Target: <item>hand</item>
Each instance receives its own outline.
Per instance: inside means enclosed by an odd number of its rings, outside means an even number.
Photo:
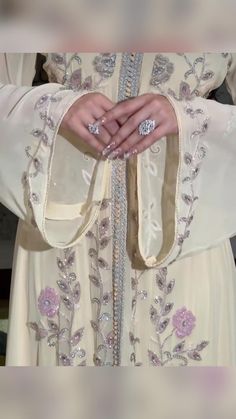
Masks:
[[[112,122],[117,121],[122,122],[122,126],[112,137],[109,144],[113,147],[107,147],[103,152],[109,159],[120,158],[128,158],[135,154],[143,152],[157,141],[164,136],[178,133],[178,127],[177,120],[174,109],[168,99],[162,95],[150,93],[151,94],[144,94],[135,98],[129,99],[116,105],[110,110],[104,114],[102,118],[104,126],[108,126]],[[140,135],[138,129],[140,123],[147,119],[155,120],[157,125],[153,132],[145,136]]]
[[[61,128],[71,131],[83,140],[87,144],[93,148],[100,156],[105,146],[107,146],[111,140],[112,136],[114,136],[119,129],[119,125],[114,119],[106,124],[99,127],[100,133],[97,135],[90,133],[87,126],[96,122],[106,112],[114,107],[114,103],[110,101],[107,97],[100,93],[87,93],[76,101],[70,108],[64,117],[61,124]]]

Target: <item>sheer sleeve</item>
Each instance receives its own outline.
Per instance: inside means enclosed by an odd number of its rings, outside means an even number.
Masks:
[[[214,246],[223,240],[236,234],[236,195],[235,191],[236,177],[236,106],[220,104],[214,101],[200,97],[196,97],[189,101],[178,101],[167,95],[175,110],[178,121],[179,135],[173,138],[169,137],[166,142],[166,163],[161,202],[162,211],[159,231],[151,237],[147,225],[149,221],[143,217],[143,212],[147,212],[145,195],[147,187],[143,182],[143,172],[138,169],[139,211],[139,229],[138,234],[139,252],[146,266],[153,267],[170,263],[177,259]],[[236,104],[236,56],[232,54],[232,59],[229,66],[226,82]],[[154,185],[148,190],[148,194],[156,194]]]
[[[36,87],[31,87],[35,69],[35,54],[0,54],[0,61],[0,197],[0,201],[15,214],[33,228],[37,228],[45,241],[54,247],[68,247],[74,243],[78,242],[98,212],[104,189],[101,184],[105,185],[104,178],[107,164],[90,159],[86,172],[86,188],[79,162],[84,160],[84,155],[75,145],[71,144],[68,133],[59,133],[59,128],[63,117],[70,107],[86,91],[73,92],[56,83],[49,83]],[[61,186],[60,190],[56,191],[51,187],[58,182]],[[69,162],[67,166],[67,172],[64,171],[65,161]],[[92,176],[95,170],[97,176]],[[92,182],[93,177],[97,179]]]

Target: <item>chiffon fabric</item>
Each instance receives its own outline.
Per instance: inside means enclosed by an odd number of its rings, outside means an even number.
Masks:
[[[183,366],[234,366],[236,359],[236,274],[229,238],[236,234],[236,195],[234,191],[236,176],[236,106],[216,103],[208,98],[210,92],[220,86],[225,79],[234,102],[236,93],[236,55],[227,53],[188,54],[132,53],[46,53],[45,69],[50,82],[36,88],[31,86],[34,75],[36,54],[0,54],[0,201],[20,218],[16,240],[12,281],[7,354],[7,365],[28,366]],[[91,92],[100,92],[115,102],[146,93],[163,94],[172,104],[178,120],[179,135],[164,137],[143,153],[127,161],[98,159],[93,152],[81,139],[59,128],[63,117],[75,101]]]

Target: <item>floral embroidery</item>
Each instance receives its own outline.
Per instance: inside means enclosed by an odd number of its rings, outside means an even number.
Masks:
[[[148,349],[148,355],[151,366],[164,366],[168,364],[182,366],[187,366],[190,359],[196,361],[201,361],[201,357],[200,352],[210,343],[207,341],[203,341],[193,347],[187,347],[185,340],[175,344],[172,350],[167,349],[167,344],[174,334],[179,340],[190,336],[195,325],[196,319],[193,314],[184,307],[180,309],[178,309],[172,317],[172,320],[169,316],[174,307],[174,303],[168,300],[175,286],[175,279],[168,281],[167,276],[168,273],[167,268],[161,268],[157,270],[156,279],[156,283],[161,294],[155,298],[154,303],[150,308],[150,318],[155,328],[156,338],[155,342],[157,348],[156,352]],[[168,328],[171,324],[171,320],[173,328],[168,332]],[[165,332],[167,332],[165,337],[163,337]]]
[[[97,344],[93,359],[95,366],[112,365],[112,362],[108,359],[112,359],[112,352],[114,340],[112,325],[112,314],[109,312],[108,307],[112,301],[112,291],[104,291],[104,271],[110,271],[109,263],[101,256],[101,252],[108,247],[111,240],[111,237],[109,233],[110,227],[110,218],[102,215],[101,221],[95,222],[95,231],[89,230],[86,234],[87,238],[92,241],[93,246],[89,248],[88,254],[90,258],[92,272],[89,276],[89,279],[94,290],[96,296],[92,298],[91,302],[96,308],[96,319],[91,321],[91,325],[97,337]],[[110,206],[111,200],[109,199],[103,199],[101,206],[101,214]],[[111,329],[108,328],[111,324]]]
[[[54,317],[57,313],[59,309],[59,305],[60,299],[58,295],[54,289],[52,288],[47,287],[43,290],[42,290],[38,299],[38,306],[40,313],[44,316],[50,317]]]
[[[183,338],[190,335],[192,331],[195,326],[196,319],[194,315],[184,307],[183,307],[176,312],[172,319],[172,323],[175,329],[176,336],[179,338]]]
[[[178,101],[187,100],[191,100],[195,96],[200,96],[199,89],[202,81],[207,81],[214,77],[214,73],[210,70],[206,70],[206,53],[198,57],[192,62],[191,61],[188,54],[184,54],[180,53],[179,55],[183,57],[188,68],[188,69],[184,74],[184,80],[181,80],[178,93],[170,88],[167,91],[168,94],[173,97]],[[155,58],[151,77],[150,81],[150,85],[158,89],[162,94],[166,93],[163,85],[168,82],[174,73],[174,64],[170,61],[168,57],[158,54]],[[191,75],[195,81],[192,88],[188,81],[187,81]]]
[[[109,78],[113,75],[116,63],[116,54],[112,53],[104,53],[95,57],[95,58],[93,63],[96,71],[103,77],[101,78]]]
[[[144,273],[144,271],[143,271],[139,273],[135,270],[134,272],[134,276],[132,276],[131,281],[131,286],[134,296],[133,294],[132,303],[132,317],[131,330],[129,334],[129,339],[133,350],[130,356],[130,360],[134,365],[135,366],[141,366],[142,364],[141,362],[137,362],[136,359],[136,345],[140,343],[140,338],[136,337],[135,336],[134,332],[135,328],[135,322],[136,310],[138,299],[139,297],[141,301],[142,300],[145,300],[148,296],[147,291],[143,289],[144,290],[138,290],[139,282],[141,278]]]
[[[166,57],[160,54],[157,54],[155,58],[153,67],[152,72],[152,74],[150,82],[151,85],[157,87],[162,84],[166,83],[170,78],[174,71],[174,64]]]
[[[214,74],[212,70],[206,71],[206,53],[201,56],[197,57],[192,63],[190,60],[188,54],[181,54],[183,57],[189,69],[185,72],[184,77],[184,81],[182,80],[180,84],[179,91],[179,95],[176,94],[172,89],[168,89],[168,94],[172,96],[179,101],[192,99],[195,96],[200,96],[199,89],[202,81],[206,81],[212,78]],[[186,80],[191,76],[193,76],[195,80],[194,88],[191,88],[189,83]]]
[[[34,330],[36,340],[39,341],[47,337],[47,342],[49,347],[55,347],[57,355],[58,364],[64,366],[70,366],[77,365],[76,360],[78,357],[80,359],[85,357],[86,353],[84,349],[79,346],[84,333],[84,328],[82,327],[73,332],[73,322],[76,311],[79,309],[79,303],[81,294],[80,283],[75,272],[71,271],[75,258],[75,253],[71,248],[64,251],[64,259],[57,258],[57,265],[59,269],[59,278],[57,284],[60,294],[53,288],[47,287],[41,291],[38,300],[38,308],[41,315],[47,317],[47,325],[44,324],[42,319],[39,323],[33,322],[28,323],[28,326]],[[78,364],[78,366],[85,366],[85,360]]]

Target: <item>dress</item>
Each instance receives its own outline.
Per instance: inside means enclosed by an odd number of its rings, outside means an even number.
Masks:
[[[34,88],[30,87],[34,73],[35,54],[1,54],[0,114],[1,118],[0,201],[20,218],[16,241],[11,293],[7,357],[7,365],[38,366],[234,366],[236,359],[236,279],[234,261],[229,240],[236,232],[236,197],[234,190],[236,175],[236,106],[218,104],[207,98],[211,91],[221,85],[225,77],[234,101],[236,93],[236,58],[233,54],[85,53],[47,54],[45,66],[50,83]],[[97,160],[92,151],[75,137],[59,128],[61,120],[74,101],[91,90],[101,92],[115,102],[148,92],[165,95],[174,106],[179,126],[179,135],[164,137],[143,153],[128,160]]]

